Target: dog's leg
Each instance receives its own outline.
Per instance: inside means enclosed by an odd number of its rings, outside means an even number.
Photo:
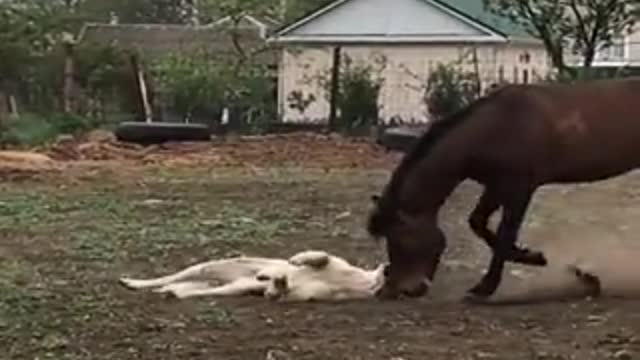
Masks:
[[[207,267],[212,265],[212,262],[208,262],[190,266],[176,273],[161,277],[150,279],[135,279],[124,277],[120,279],[120,284],[131,289],[138,289],[158,287],[177,282],[201,279]]]
[[[172,283],[162,286],[153,290],[153,292],[158,293],[171,293],[175,291],[193,291],[203,289],[211,288],[210,284],[206,282],[197,282],[186,281],[180,282]]]
[[[138,289],[158,287],[177,282],[190,281],[215,280],[223,282],[230,282],[245,277],[253,277],[258,271],[266,266],[274,265],[286,264],[286,260],[265,258],[243,257],[235,258],[209,261],[190,266],[180,271],[170,275],[151,279],[135,279],[124,277],[120,279],[120,283],[124,286],[131,289]]]
[[[329,262],[330,258],[329,254],[323,251],[307,251],[296,254],[289,259],[289,263],[298,266],[307,266],[318,269],[326,267]]]
[[[169,292],[176,297],[181,299],[194,297],[211,296],[231,296],[256,295],[262,295],[266,287],[266,283],[252,278],[242,278],[228,284],[215,287],[199,288],[192,288],[186,287],[171,289]]]

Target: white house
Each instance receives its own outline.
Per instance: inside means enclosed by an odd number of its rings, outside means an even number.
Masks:
[[[550,68],[547,54],[542,44],[509,20],[490,13],[484,9],[482,0],[338,0],[333,3],[281,29],[271,39],[283,47],[280,61],[278,92],[280,114],[284,121],[303,121],[326,120],[329,112],[329,105],[322,89],[313,78],[331,68],[333,48],[340,45],[342,52],[354,60],[371,63],[380,58],[386,59],[386,66],[381,71],[384,82],[380,100],[382,121],[387,121],[393,117],[409,122],[426,122],[427,109],[424,103],[424,85],[430,72],[437,63],[453,63],[464,60],[460,67],[477,72],[484,86],[501,81],[518,82],[532,82],[544,77]],[[297,91],[306,96],[311,94],[317,99],[303,112],[291,107],[290,94]]]
[[[611,45],[598,47],[592,66],[600,68],[605,67],[640,67],[640,26],[635,25],[630,32],[621,35],[614,38]],[[583,58],[578,54],[568,51],[566,55],[567,63],[577,66],[581,65]]]

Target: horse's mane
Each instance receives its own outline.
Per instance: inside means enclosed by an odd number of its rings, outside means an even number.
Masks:
[[[391,206],[395,200],[398,189],[401,185],[405,177],[420,160],[430,155],[430,152],[437,143],[465,120],[475,111],[489,100],[493,98],[504,89],[504,87],[494,91],[490,94],[482,97],[442,119],[435,121],[418,140],[407,153],[393,173],[390,180],[383,193],[381,198],[378,199],[377,213],[373,214],[369,222],[369,232],[375,234],[382,224],[376,224],[389,216],[393,213]]]

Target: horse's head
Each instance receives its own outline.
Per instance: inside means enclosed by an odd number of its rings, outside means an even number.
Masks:
[[[444,235],[436,225],[435,219],[412,216],[382,203],[380,197],[373,196],[374,208],[369,218],[368,227],[369,233],[375,237],[385,239],[389,264],[384,270],[385,278],[384,286],[377,292],[378,297],[391,298],[401,295],[416,297],[425,295],[428,291],[430,285],[433,280],[446,244]]]

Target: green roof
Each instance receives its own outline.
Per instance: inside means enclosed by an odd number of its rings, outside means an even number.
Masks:
[[[532,36],[520,25],[503,16],[496,15],[485,8],[483,0],[433,0],[460,13],[460,14],[479,22],[508,37],[532,38]]]

